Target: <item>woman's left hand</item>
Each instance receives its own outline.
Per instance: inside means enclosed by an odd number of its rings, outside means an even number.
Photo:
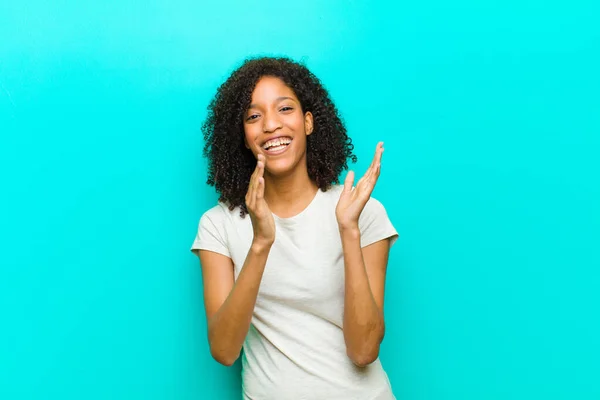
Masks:
[[[360,215],[371,195],[380,174],[381,161],[383,150],[383,142],[379,142],[371,165],[364,175],[358,182],[353,190],[354,175],[353,171],[349,171],[344,182],[344,188],[337,205],[336,210],[336,216],[338,223],[340,229],[351,229],[358,228],[358,220]]]

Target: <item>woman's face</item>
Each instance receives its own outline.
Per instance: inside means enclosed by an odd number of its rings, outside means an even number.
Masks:
[[[306,137],[312,133],[313,127],[313,118],[311,112],[303,113],[300,103],[293,90],[287,86],[280,78],[265,76],[258,81],[252,94],[251,104],[244,116],[245,145],[251,150],[255,157],[259,154],[263,154],[266,159],[265,167],[267,173],[276,176],[286,175],[299,166],[306,168]]]

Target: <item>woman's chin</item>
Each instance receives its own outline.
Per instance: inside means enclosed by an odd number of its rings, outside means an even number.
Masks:
[[[266,172],[271,176],[276,178],[288,176],[291,173],[293,169],[291,168],[280,168],[276,167],[274,168],[267,168]]]
[[[289,159],[272,159],[271,160],[267,159],[266,166],[266,171],[274,177],[279,177],[286,176],[292,173],[294,169],[298,167],[298,164],[293,163],[293,161]]]

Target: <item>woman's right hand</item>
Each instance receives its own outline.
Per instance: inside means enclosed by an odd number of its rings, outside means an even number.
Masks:
[[[259,154],[256,168],[250,179],[249,185],[245,200],[246,204],[252,223],[254,236],[253,243],[262,246],[271,246],[275,239],[275,222],[272,214],[264,198],[265,186],[264,176],[265,160],[264,155]]]

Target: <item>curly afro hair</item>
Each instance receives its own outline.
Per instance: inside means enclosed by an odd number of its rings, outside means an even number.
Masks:
[[[240,207],[240,216],[244,217],[248,212],[245,202],[245,197],[251,176],[256,166],[256,159],[250,150],[246,148],[244,140],[243,116],[250,105],[252,93],[257,82],[264,76],[271,76],[279,78],[294,91],[299,100],[303,113],[311,112],[313,116],[313,133],[307,137],[307,166],[309,178],[323,191],[328,190],[333,184],[338,183],[341,172],[348,168],[347,159],[356,162],[356,157],[353,153],[354,147],[335,106],[319,79],[308,70],[305,66],[285,57],[277,58],[263,57],[246,59],[218,89],[216,95],[209,105],[207,118],[202,127],[205,142],[203,154],[208,158],[208,175],[207,184],[214,186],[219,196],[219,201],[228,204],[230,210]]]

